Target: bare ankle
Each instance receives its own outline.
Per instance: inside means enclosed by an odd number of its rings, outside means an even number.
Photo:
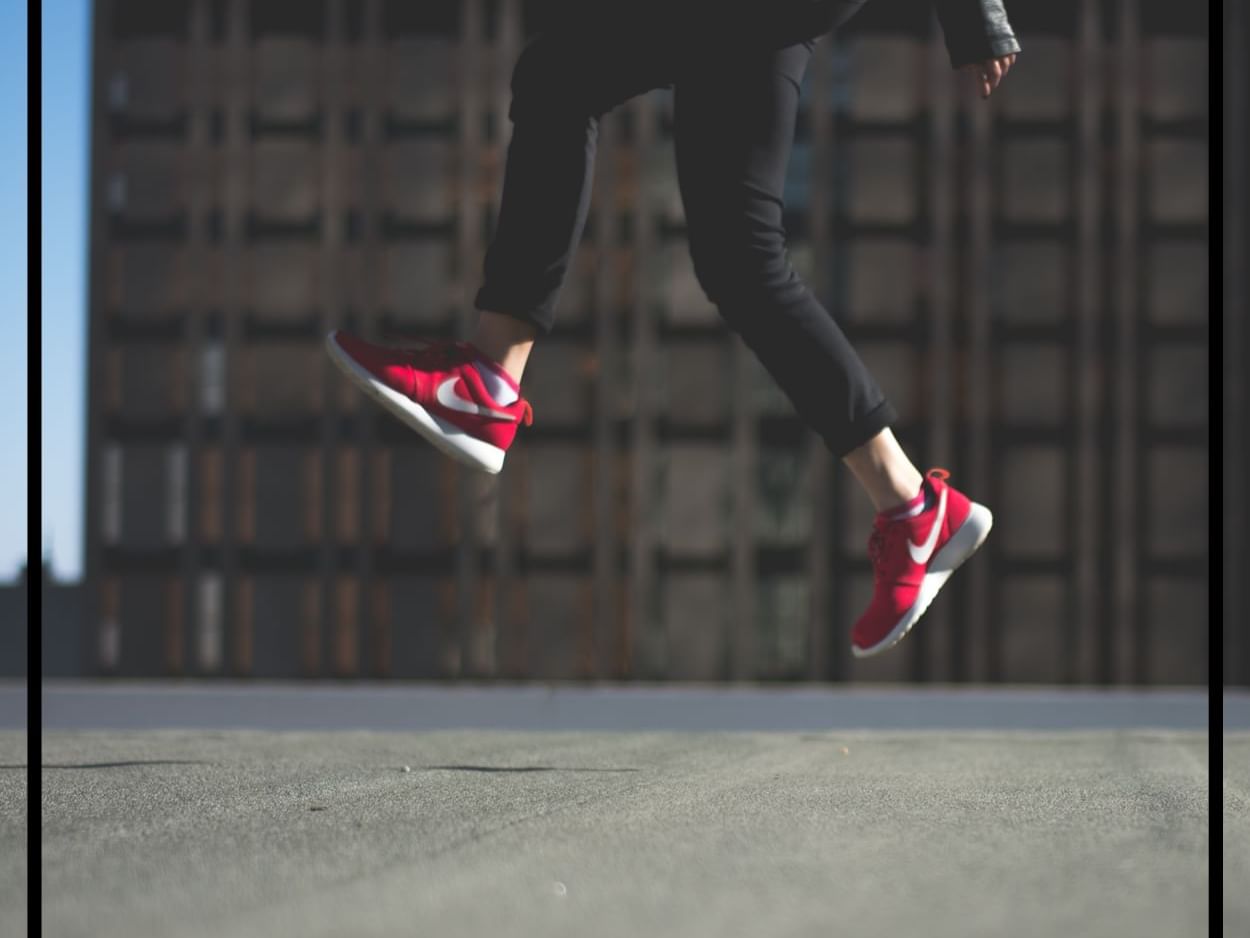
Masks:
[[[915,499],[923,490],[923,478],[913,486],[910,482],[894,483],[891,488],[880,495],[876,508],[878,512],[885,513],[907,504]]]
[[[842,459],[860,483],[878,512],[887,512],[914,499],[922,488],[924,478],[906,456],[891,431],[887,428]]]
[[[495,362],[519,384],[537,334],[536,327],[514,317],[483,311],[480,316],[476,330],[470,340],[482,353]]]

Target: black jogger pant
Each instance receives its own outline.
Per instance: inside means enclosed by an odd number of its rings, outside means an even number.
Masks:
[[[510,118],[513,123],[497,230],[486,255],[484,281],[475,301],[476,308],[519,318],[546,334],[553,328],[556,300],[584,228],[589,206],[599,117],[628,99],[659,87],[673,86],[677,169],[696,278],[729,327],[739,334],[794,405],[797,413],[840,458],[897,420],[896,413],[833,318],[795,274],[785,250],[782,193],[794,133],[800,84],[817,37],[849,18],[864,0],[757,0],[721,5],[704,0],[635,0],[631,3],[579,0],[573,11],[526,46],[513,70]],[[733,10],[733,21],[716,10]]]

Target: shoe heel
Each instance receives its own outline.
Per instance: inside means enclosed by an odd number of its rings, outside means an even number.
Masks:
[[[993,517],[988,508],[972,502],[968,517],[946,545],[936,554],[928,571],[930,575],[937,573],[951,573],[961,565],[979,548],[986,538],[993,525]]]

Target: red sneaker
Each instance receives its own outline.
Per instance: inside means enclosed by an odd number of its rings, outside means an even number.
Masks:
[[[990,510],[973,502],[945,482],[950,473],[940,468],[929,469],[924,483],[935,496],[929,507],[914,517],[892,520],[878,513],[868,547],[874,570],[874,595],[869,607],[852,628],[852,649],[855,657],[866,657],[884,651],[899,642],[923,614],[951,574],[980,547],[993,525]]]
[[[418,349],[400,349],[372,344],[339,330],[329,333],[325,344],[332,360],[348,377],[400,419],[448,455],[464,463],[493,474],[499,472],[520,423],[532,424],[532,408],[524,398],[503,406],[492,397],[473,363],[477,359],[499,368],[470,343],[441,340],[424,341]]]

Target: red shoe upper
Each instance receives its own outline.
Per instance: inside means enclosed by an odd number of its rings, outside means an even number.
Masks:
[[[521,423],[532,425],[532,409],[528,401],[522,397],[504,406],[493,399],[473,362],[480,361],[500,372],[499,367],[468,342],[433,340],[418,348],[396,348],[376,345],[339,330],[335,339],[344,352],[388,387],[412,399],[432,414],[501,449],[509,448]]]
[[[932,468],[926,475],[925,483],[932,489],[935,498],[927,510],[911,518],[889,520],[884,514],[877,514],[867,549],[874,569],[874,596],[868,608],[852,628],[852,641],[858,647],[867,648],[877,644],[891,631],[916,601],[918,592],[933,558],[967,519],[971,508],[970,500],[945,482],[950,473],[940,468]]]

